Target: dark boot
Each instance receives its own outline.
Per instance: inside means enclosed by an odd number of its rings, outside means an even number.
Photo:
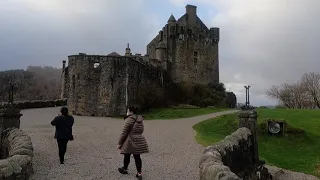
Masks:
[[[122,174],[128,174],[128,172],[125,168],[121,167],[123,168],[118,168],[118,171]]]
[[[64,164],[64,157],[62,156],[60,156],[60,164]]]
[[[137,173],[136,176],[136,177],[138,180],[142,180],[142,175]]]

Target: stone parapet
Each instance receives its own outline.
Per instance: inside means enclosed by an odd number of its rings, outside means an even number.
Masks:
[[[43,100],[25,101],[15,101],[13,105],[15,108],[22,109],[42,108],[48,107],[65,106],[67,105],[67,99],[58,99],[54,100]],[[0,109],[3,108],[7,108],[11,106],[9,103],[0,103]]]
[[[19,128],[20,128],[20,117],[23,115],[20,113],[20,109],[19,109],[12,107],[7,107],[9,108],[0,109],[0,129],[1,127],[0,133],[4,130],[8,128],[14,128],[12,127]]]
[[[32,161],[33,153],[33,146],[30,137],[25,133],[21,130],[16,128],[10,128],[3,131],[2,138],[1,156],[0,165],[0,180],[27,180],[33,173]]]
[[[225,139],[220,141],[214,145],[207,147],[204,152],[202,156],[199,164],[200,168],[200,180],[240,180],[241,178],[237,176],[234,172],[232,172],[230,168],[231,164],[228,164],[228,155],[232,153],[235,150],[240,149],[238,148],[248,149],[249,142],[250,140],[251,132],[248,128],[242,127],[244,128],[240,128],[229,136],[226,136]],[[242,157],[245,159],[246,157]]]
[[[259,161],[258,145],[257,136],[257,119],[258,115],[256,111],[253,109],[248,109],[246,110],[240,111],[238,115],[239,121],[239,128],[245,127],[249,129],[251,132],[253,136],[253,144],[254,152],[253,151],[254,160],[253,158],[254,163],[258,163]]]

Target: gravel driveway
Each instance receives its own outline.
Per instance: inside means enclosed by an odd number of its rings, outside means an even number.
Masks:
[[[32,180],[115,180],[119,179],[124,180],[129,180],[133,179],[136,172],[133,157],[129,166],[129,175],[121,175],[116,169],[122,165],[122,156],[116,149],[117,142],[122,125],[123,120],[101,117],[87,117],[75,116],[74,134],[75,140],[69,143],[64,166],[59,164],[57,142],[53,139],[54,129],[49,123],[57,114],[60,108],[44,108],[40,109],[23,110],[21,120],[21,129],[31,136],[35,152],[34,161],[33,159],[35,173]],[[195,138],[195,132],[192,128],[193,125],[203,120],[211,118],[220,115],[236,112],[235,109],[230,111],[222,112],[189,118],[174,120],[159,120],[145,121],[145,135],[149,145],[150,153],[142,155],[143,165],[143,175],[145,180],[198,180],[198,163],[204,148],[196,143]]]

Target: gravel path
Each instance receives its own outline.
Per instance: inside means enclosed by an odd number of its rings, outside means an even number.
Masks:
[[[119,179],[124,180],[135,180],[134,176],[136,172],[133,157],[129,166],[129,175],[121,175],[116,169],[122,165],[122,157],[116,149],[117,142],[123,121],[118,119],[94,117],[85,117],[75,116],[74,134],[75,140],[69,143],[64,166],[59,164],[57,144],[53,138],[54,132],[54,128],[50,125],[50,121],[57,115],[59,108],[45,108],[41,109],[22,110],[21,129],[31,136],[35,152],[34,161],[33,159],[35,173],[32,180],[115,180]],[[195,142],[195,132],[192,128],[193,125],[203,120],[211,118],[220,115],[236,112],[236,110],[222,112],[189,118],[174,120],[159,120],[145,121],[145,133],[151,153],[142,155],[144,180],[194,180],[199,179],[198,174],[198,163],[204,148]]]

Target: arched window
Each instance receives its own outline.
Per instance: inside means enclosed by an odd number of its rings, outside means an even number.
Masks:
[[[94,63],[94,68],[96,68],[100,66],[100,63]]]

